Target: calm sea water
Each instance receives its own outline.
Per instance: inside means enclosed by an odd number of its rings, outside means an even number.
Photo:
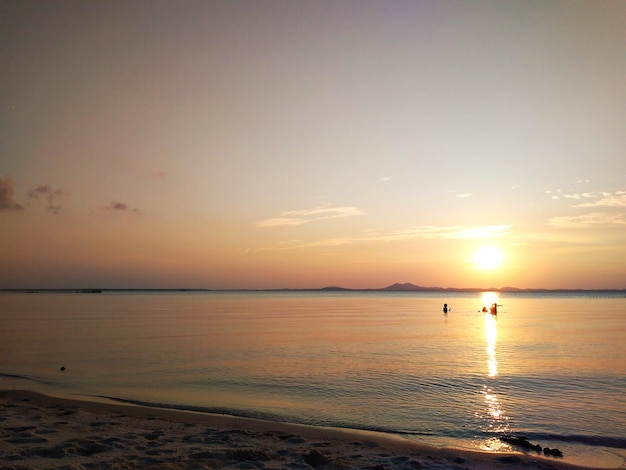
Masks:
[[[0,294],[0,388],[25,388],[51,393],[103,396],[171,407],[218,412],[283,421],[399,433],[429,444],[507,451],[496,437],[504,433],[522,434],[540,445],[562,449],[568,461],[585,464],[595,461],[622,466],[626,452],[626,298],[618,296],[500,294],[498,317],[479,311],[486,301],[478,294],[359,292],[107,292],[100,294]],[[442,311],[444,301],[453,309],[445,316]]]

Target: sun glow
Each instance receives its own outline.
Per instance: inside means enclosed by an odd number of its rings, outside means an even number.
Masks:
[[[478,249],[474,254],[472,260],[478,269],[485,270],[491,270],[499,268],[502,264],[503,259],[503,255],[500,249],[493,246],[485,246]]]
[[[496,303],[500,300],[496,292],[483,292],[481,296],[482,305],[488,307],[494,303]]]

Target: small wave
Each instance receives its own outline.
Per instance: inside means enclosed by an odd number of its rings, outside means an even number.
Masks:
[[[283,423],[289,423],[314,426],[321,426],[337,428],[353,429],[361,431],[370,431],[391,434],[400,434],[418,436],[429,436],[433,435],[432,433],[393,429],[384,427],[357,425],[353,423],[345,422],[322,420],[315,420],[311,421],[299,419],[294,417],[256,411],[218,407],[210,407],[153,402],[100,395],[93,395],[96,397],[128,404],[162,409],[224,415],[236,417],[248,418]]]
[[[43,378],[16,374],[4,373],[0,372],[0,378],[4,378],[22,380],[33,382],[46,385],[51,385],[53,382],[47,380],[41,379]]]
[[[129,404],[154,408],[205,413],[227,415],[231,416],[266,420],[280,422],[285,422],[286,420],[280,416],[267,413],[221,407],[209,407],[189,405],[184,405],[168,403],[151,402],[140,400],[130,399],[101,395],[93,395],[96,397]]]

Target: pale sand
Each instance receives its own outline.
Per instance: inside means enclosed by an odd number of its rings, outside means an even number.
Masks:
[[[399,437],[378,433],[280,423],[211,414],[176,411],[111,403],[102,403],[47,396],[27,391],[0,391],[0,468],[108,468],[149,468],[186,469],[209,468],[258,469],[408,469],[572,469],[579,468],[557,460],[524,454],[494,454],[428,447]]]

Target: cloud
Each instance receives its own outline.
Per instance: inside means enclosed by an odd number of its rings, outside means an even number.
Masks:
[[[106,207],[104,208],[109,211],[132,212],[137,214],[141,214],[142,212],[141,210],[136,208],[132,208],[127,204],[123,202],[112,201],[110,205]]]
[[[550,218],[547,224],[559,228],[583,228],[604,226],[605,227],[612,226],[614,227],[626,225],[626,215],[622,213],[596,212],[578,216],[563,216]]]
[[[23,206],[15,202],[13,198],[14,196],[14,184],[12,176],[8,175],[6,179],[0,178],[0,210],[19,211],[24,210]]]
[[[59,203],[59,198],[70,195],[67,192],[61,189],[54,189],[50,184],[41,184],[35,188],[28,190],[28,194],[29,198],[38,200],[42,198],[46,200],[48,204],[47,209],[57,215],[62,209]]]
[[[283,242],[275,249],[292,249],[329,246],[337,246],[354,243],[379,242],[390,242],[417,239],[470,239],[500,237],[509,233],[512,225],[507,225],[488,226],[480,227],[450,226],[432,226],[426,225],[386,232],[367,232],[354,236],[338,237],[314,241],[306,243],[294,242]]]
[[[604,192],[592,193],[583,193],[582,196],[588,199],[596,199],[593,201],[581,203],[573,206],[579,208],[599,207],[620,208],[626,208],[626,191],[616,191],[613,193]],[[574,199],[579,199],[578,195],[571,195]]]
[[[391,176],[385,176],[387,177],[383,177],[378,180],[380,182],[387,182],[394,178]]]
[[[502,236],[508,233],[512,225],[505,225],[476,227],[454,226],[437,226],[423,225],[405,229],[383,233],[366,235],[360,237],[355,241],[389,241],[413,239],[462,239],[489,238]]]
[[[128,205],[125,203],[116,202],[112,202],[110,208],[114,210],[126,210],[128,209]]]
[[[295,211],[286,211],[281,213],[279,217],[265,219],[256,223],[254,227],[261,228],[265,228],[283,226],[298,226],[322,220],[364,215],[364,212],[354,207],[343,206],[335,207],[322,206],[314,208]]]
[[[458,198],[467,198],[472,196],[472,193],[462,193],[464,194],[459,194],[455,196]]]

